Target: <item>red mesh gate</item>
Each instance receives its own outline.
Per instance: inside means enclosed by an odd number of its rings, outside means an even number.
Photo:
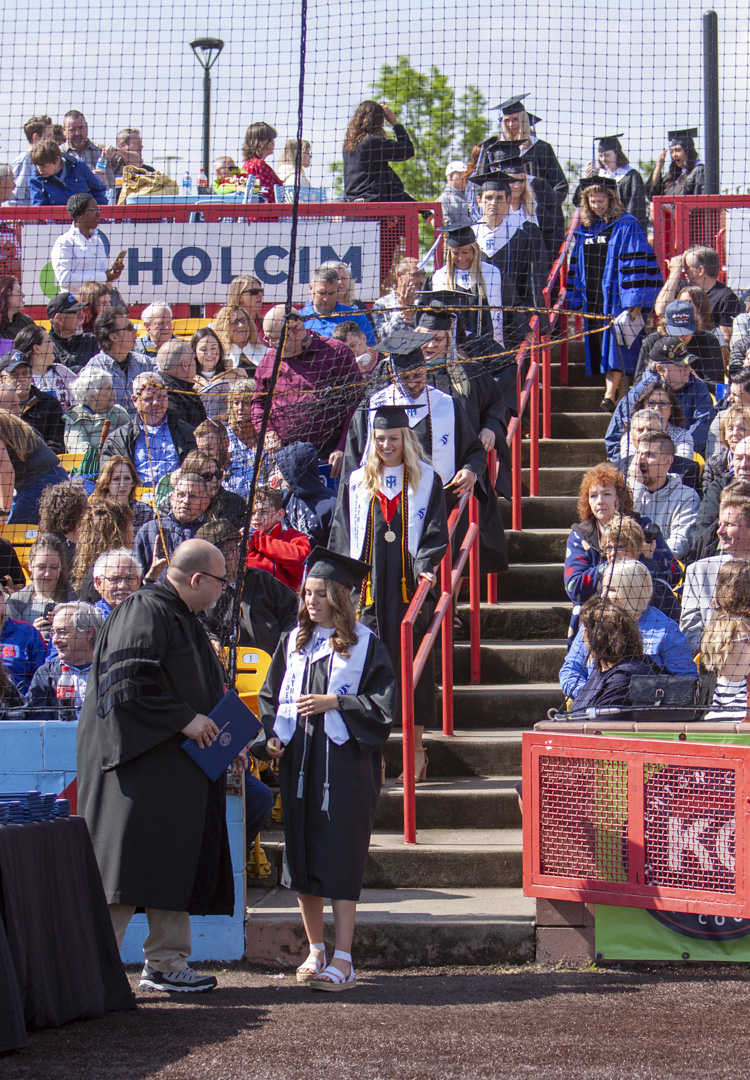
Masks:
[[[750,896],[747,889],[746,812],[750,796],[750,747],[668,742],[535,732],[523,734],[523,775],[524,893],[532,896],[746,918],[750,917]]]

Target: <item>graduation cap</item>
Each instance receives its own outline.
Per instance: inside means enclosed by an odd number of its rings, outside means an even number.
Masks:
[[[405,407],[397,405],[380,404],[373,410],[372,427],[373,430],[390,430],[409,427],[409,422]]]
[[[426,362],[421,349],[422,345],[434,338],[434,333],[430,334],[419,333],[406,325],[398,328],[378,343],[377,347],[379,352],[389,354],[396,369],[403,370],[424,366]]]
[[[614,177],[591,176],[580,179],[580,185],[581,191],[595,186],[600,187],[616,192],[618,191],[617,182]]]
[[[622,147],[619,141],[623,136],[623,132],[618,134],[605,136],[593,137],[598,140],[598,153],[603,153],[609,151],[622,151]]]
[[[360,587],[362,582],[372,569],[371,565],[330,550],[321,546],[317,546],[310,555],[308,562],[307,578],[314,578],[334,581],[349,589],[355,589]]]
[[[437,302],[452,311],[459,311],[470,306],[472,298],[468,293],[452,290],[445,289],[441,290],[425,290],[420,293],[417,300],[417,304],[418,308],[422,308],[429,307],[432,302]]]
[[[678,144],[682,146],[686,149],[694,148],[693,139],[698,135],[698,128],[688,128],[669,131],[668,134],[669,144],[672,145]]]
[[[452,324],[452,313],[446,305],[437,299],[431,299],[426,306],[418,310],[418,325],[432,331],[450,331]]]
[[[443,234],[444,241],[447,246],[451,248],[455,248],[472,244],[476,241],[476,237],[471,226],[461,226],[453,227],[447,226],[439,229]]]
[[[530,123],[533,127],[537,123],[539,123],[541,119],[528,111],[522,103],[530,95],[527,93],[519,95],[513,96],[494,108],[496,110],[501,110],[504,116],[522,112],[526,112]]]
[[[495,169],[481,173],[472,175],[471,180],[479,189],[479,194],[483,194],[486,191],[506,191],[509,187],[510,178],[505,172]]]

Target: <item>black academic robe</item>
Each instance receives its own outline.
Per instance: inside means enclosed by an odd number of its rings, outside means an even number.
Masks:
[[[399,682],[399,696],[395,714],[400,722],[401,648],[400,634],[402,622],[421,573],[439,573],[439,566],[448,546],[446,504],[441,479],[435,474],[425,517],[425,522],[419,548],[414,558],[407,552],[406,582],[408,599],[404,601],[402,590],[402,539],[401,514],[397,511],[390,526],[396,538],[389,543],[384,539],[389,527],[383,516],[378,498],[373,501],[373,531],[372,550],[368,560],[372,563],[371,590],[372,603],[364,605],[360,615],[361,621],[375,632],[386,646]],[[433,650],[415,690],[415,724],[427,727],[435,727],[435,671]],[[349,477],[340,484],[336,511],[329,541],[329,549],[350,555]],[[436,601],[437,587],[431,591],[420,612],[414,627],[414,656],[431,619]],[[355,558],[366,557],[363,553],[356,553]]]
[[[669,176],[668,170],[659,177],[655,183],[650,179],[646,186],[646,193],[649,200],[661,195],[668,196],[705,194],[705,168],[702,162],[697,162],[693,169],[679,177],[676,181]]]
[[[351,737],[340,746],[325,737],[323,714],[309,717],[306,734],[304,718],[298,718],[297,727],[279,763],[279,782],[284,818],[285,846],[282,885],[294,891],[327,898],[355,901],[359,899],[381,781],[381,749],[390,734],[396,695],[396,681],[388,654],[382,643],[373,634],[370,638],[358,695],[339,695],[339,709]],[[289,633],[280,641],[257,701],[264,729],[250,749],[254,757],[264,758],[266,741],[272,737],[279,697],[287,665]],[[327,694],[329,658],[322,658],[306,670],[304,689],[306,693]],[[329,806],[325,812],[322,808],[326,778],[329,785]],[[300,793],[300,774],[304,768]]]
[[[225,776],[213,783],[182,749],[182,730],[198,712],[208,713],[224,695],[224,672],[205,631],[169,582],[140,588],[111,612],[98,636],[89,681],[90,690],[81,711],[77,741],[78,811],[88,823],[108,903],[207,914],[233,914],[234,904],[232,869],[225,820]]]
[[[522,152],[523,161],[530,174],[536,177],[540,177],[548,183],[553,190],[558,203],[561,207],[568,195],[569,187],[568,182],[551,145],[541,139],[537,139],[528,150]]]
[[[493,252],[492,258],[483,255],[483,260],[493,264],[501,271],[503,278],[511,281],[518,297],[518,305],[522,310],[519,314],[526,320],[533,318],[534,314],[539,314],[542,334],[548,331],[548,320],[544,312],[546,308],[543,291],[546,283],[547,255],[539,227],[527,221],[511,238],[509,242]],[[506,332],[506,342],[513,339],[513,313],[505,312],[504,328]]]
[[[529,182],[537,201],[536,215],[548,255],[550,269],[558,255],[566,234],[565,220],[561,205],[549,183],[541,177],[532,177]]]

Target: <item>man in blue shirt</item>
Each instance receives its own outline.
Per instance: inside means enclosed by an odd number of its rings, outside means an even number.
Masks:
[[[107,188],[84,162],[62,153],[57,143],[52,139],[41,141],[31,148],[30,157],[33,168],[29,180],[28,187],[31,205],[66,205],[72,195],[84,192],[90,194],[99,205],[108,205]]]
[[[170,559],[173,552],[181,543],[194,537],[205,521],[204,515],[210,502],[207,483],[201,476],[191,473],[182,473],[177,476],[170,497],[170,512],[148,522],[141,527],[135,541],[135,554],[142,566],[155,570],[159,559],[165,558]],[[154,562],[155,551],[158,558]]]
[[[31,624],[7,618],[6,609],[6,593],[0,586],[0,660],[22,694],[27,692],[33,674],[44,661],[46,649],[46,645],[39,631]]]
[[[374,346],[376,342],[374,331],[365,314],[357,308],[338,303],[338,272],[330,267],[319,267],[314,273],[313,281],[309,286],[312,300],[300,311],[306,328],[326,338],[331,338],[337,325],[344,321],[353,321],[361,328],[368,345]]]

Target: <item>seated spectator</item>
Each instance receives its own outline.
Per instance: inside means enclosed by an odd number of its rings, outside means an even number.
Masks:
[[[43,392],[51,394],[58,400],[64,416],[72,403],[73,395],[72,387],[76,377],[73,371],[56,361],[54,350],[49,334],[40,326],[27,327],[20,331],[14,342],[14,349],[27,357],[30,365],[32,385]]]
[[[215,178],[212,188],[213,193],[220,195],[231,194],[239,190],[244,190],[245,184],[245,178],[240,176],[238,168],[233,158],[226,155],[221,155],[214,159],[213,163]]]
[[[359,313],[358,308],[338,303],[338,265],[323,264],[315,270],[309,288],[311,299],[300,311],[306,327],[325,338],[331,338],[336,327],[343,320],[357,323],[364,334],[368,345],[374,346],[376,341],[375,334],[367,317]]]
[[[129,507],[133,514],[132,527],[135,535],[144,523],[152,519],[154,515],[153,506],[135,498],[135,489],[140,485],[134,462],[125,456],[114,454],[103,462],[91,498],[95,500],[101,500],[107,496],[111,496],[122,504]]]
[[[174,339],[160,346],[156,359],[157,368],[167,389],[169,415],[175,421],[181,421],[193,429],[206,419],[206,412],[200,397],[193,387],[193,383],[196,373],[196,365],[193,352],[188,342]]]
[[[22,694],[26,693],[34,673],[44,662],[46,645],[39,630],[25,621],[14,618],[12,612],[8,610],[8,599],[5,589],[0,585],[0,651],[2,658],[1,668],[9,674],[14,684]],[[3,697],[2,702],[4,707],[11,703]]]
[[[0,588],[5,588],[9,593],[21,587],[26,583],[26,577],[15,549],[7,538],[0,537]]]
[[[66,142],[62,148],[72,159],[85,163],[97,176],[107,190],[114,188],[115,184],[112,160],[116,152],[115,147],[94,143],[88,136],[88,125],[84,116],[80,111],[73,109],[67,112],[63,119],[63,132]],[[102,156],[107,161],[106,167],[101,171],[98,167]]]
[[[76,595],[69,583],[65,545],[53,534],[41,534],[29,549],[28,566],[31,583],[8,597],[7,608],[10,617],[21,622],[31,623],[47,641],[51,632],[51,614],[56,605],[76,599]]]
[[[678,298],[667,305],[654,333],[647,335],[642,343],[634,377],[635,383],[641,380],[647,368],[650,351],[661,337],[669,336],[680,338],[692,356],[691,365],[693,371],[713,389],[717,382],[724,381],[724,365],[721,346],[712,328],[709,310],[709,329],[704,324],[694,294],[706,297],[701,289],[690,287],[681,291]]]
[[[77,298],[82,306],[81,312],[82,316],[81,329],[87,332],[93,332],[96,317],[107,308],[114,305],[124,306],[117,292],[107,282],[95,281],[84,281],[77,291]]]
[[[237,379],[244,377],[244,372],[233,368],[224,355],[223,347],[216,333],[210,327],[202,327],[195,332],[189,344],[195,361],[196,374],[192,386],[199,394],[208,418],[220,420],[225,423],[228,417],[228,397],[232,386]]]
[[[252,417],[254,391],[250,380],[240,380],[234,384],[228,398],[229,424],[227,431],[229,442],[229,464],[225,466],[224,477],[224,484],[227,489],[235,492],[246,499],[250,492],[255,466],[258,444],[257,433]],[[267,459],[264,454],[264,476],[268,470]]]
[[[4,409],[0,409],[0,524],[7,517],[7,523],[37,524],[39,516],[39,500],[46,487],[68,481],[68,475],[61,466],[57,455],[42,439],[38,432],[23,420]],[[0,393],[4,393],[4,388],[0,387]]]
[[[31,317],[23,313],[24,302],[25,298],[20,283],[14,276],[5,274],[0,277],[0,355],[12,348],[15,338],[20,331],[26,327],[35,325]]]
[[[720,482],[720,488],[716,495],[715,505],[718,512],[718,494],[734,476],[734,453],[738,444],[750,436],[750,406],[731,403],[718,415],[719,425],[719,446],[717,452],[705,462],[702,480],[704,496],[715,482]]]
[[[711,483],[702,500],[691,535],[690,545],[685,562],[691,563],[716,553],[719,543],[716,531],[719,522],[721,501],[725,491],[731,486],[736,493],[742,489],[736,485],[747,486],[750,494],[750,438],[745,438],[736,443],[732,463],[732,475],[716,477]]]
[[[643,528],[634,518],[619,514],[615,514],[601,531],[601,542],[603,553],[609,566],[619,559],[638,560],[648,567],[648,560],[645,553],[655,549],[656,541],[647,544]],[[651,571],[653,591],[651,603],[670,619],[679,620],[680,612],[680,604],[677,596],[670,586],[667,575],[659,576]],[[607,567],[601,567],[599,581],[609,573]]]
[[[266,487],[257,487],[250,525],[251,530],[248,543],[247,566],[266,571],[294,591],[298,590],[302,581],[304,566],[311,549],[309,538],[292,528],[283,529],[284,508],[282,493],[277,489]]]
[[[107,190],[99,179],[84,162],[76,160],[69,155],[62,152],[54,140],[45,140],[35,145],[29,153],[34,170],[29,179],[30,204],[36,206],[65,206],[73,195],[81,194],[91,197],[99,206],[108,204]]]
[[[141,314],[141,321],[146,329],[146,335],[136,339],[135,350],[146,353],[148,356],[155,357],[161,347],[174,339],[173,326],[173,315],[171,307],[163,303],[152,303],[145,308]]]
[[[41,141],[52,139],[53,125],[50,117],[46,115],[37,115],[31,117],[22,127],[30,148],[21,153],[12,163],[12,168],[15,181],[15,191],[9,204],[15,206],[30,205],[29,179],[34,169],[30,156],[30,149]]]
[[[669,473],[674,457],[674,445],[667,434],[651,433],[641,438],[634,462],[634,473],[641,477],[632,484],[634,509],[640,514],[647,514],[661,529],[669,549],[678,560],[685,555],[688,549],[691,531],[695,522],[700,502],[700,498],[696,491],[684,484],[680,478]]]
[[[227,305],[218,312],[212,325],[213,329],[221,343],[227,360],[231,362],[231,366],[245,376],[253,376],[260,361],[266,352],[266,346],[261,340],[254,321],[244,308],[238,305],[233,307]]]
[[[446,185],[438,197],[442,209],[443,225],[449,228],[469,226],[473,223],[466,194],[466,162],[456,160],[450,162],[446,168]]]
[[[71,574],[71,581],[80,599],[90,603],[96,603],[100,598],[93,581],[95,564],[100,555],[117,548],[133,548],[132,510],[128,506],[106,495],[102,500],[90,500],[80,523]]]
[[[125,166],[131,166],[147,172],[154,172],[153,167],[144,163],[143,156],[143,145],[140,130],[135,128],[126,127],[118,131],[116,138],[116,152],[109,155],[109,164],[116,179],[122,177]]]
[[[602,570],[606,568],[605,553],[600,543],[602,531],[617,513],[632,517],[643,527],[651,523],[651,519],[633,513],[633,497],[623,475],[611,464],[607,462],[588,470],[581,481],[578,506],[579,522],[573,525],[567,539],[564,577],[565,591],[574,604],[569,633],[569,642],[576,635],[581,604],[596,594]],[[661,578],[670,586],[678,584],[681,574],[680,568],[660,534],[642,553],[645,564],[654,578]]]
[[[695,245],[687,249],[684,254],[673,257],[669,262],[669,274],[666,282],[656,301],[655,310],[657,316],[661,315],[680,289],[680,284],[683,274],[689,285],[700,288],[706,294],[713,321],[724,344],[729,345],[733,320],[742,310],[738,297],[729,287],[717,280],[720,270],[720,257],[715,249],[701,245]]]
[[[196,428],[194,433],[196,448],[216,460],[224,475],[231,464],[230,441],[228,430],[225,424],[219,420],[213,419],[208,419]]]
[[[0,224],[0,274],[11,275],[20,278],[22,273],[21,264],[21,248],[19,223],[3,221]],[[14,206],[16,201],[12,198],[15,188],[15,181],[11,166],[7,164],[0,164],[0,206]]]
[[[721,452],[721,433],[722,413],[732,405],[739,405],[745,407],[750,407],[750,371],[743,366],[730,371],[728,393],[722,402],[718,403],[718,410],[710,425],[704,458],[708,462]]]
[[[723,721],[744,722],[748,713],[747,680],[750,670],[750,616],[716,612],[708,623],[701,638],[701,668],[706,671],[713,686],[709,711],[703,717],[704,722]]]
[[[196,538],[205,540],[219,548],[225,559],[226,573],[226,586],[216,603],[209,610],[199,614],[199,618],[219,646],[223,648],[233,647],[234,629],[232,610],[236,595],[240,563],[242,530],[226,518],[217,517],[203,525],[196,533]]]
[[[306,328],[299,313],[292,309],[289,318],[282,363],[271,406],[265,449],[274,450],[293,441],[313,442],[321,458],[329,460],[333,478],[340,472],[349,421],[358,400],[361,377],[353,354],[343,343],[323,338]],[[256,392],[253,399],[252,419],[257,430],[260,426],[275,359],[286,317],[284,306],[279,305],[270,309],[264,319],[264,330],[271,347],[256,371]]]
[[[25,719],[24,698],[7,671],[0,662],[0,719]]]
[[[105,619],[115,607],[140,587],[143,577],[143,569],[139,562],[128,548],[123,547],[105,552],[96,559],[93,568],[93,586],[101,598],[93,605]],[[158,577],[156,573],[154,580]]]
[[[281,180],[267,162],[267,159],[273,156],[277,132],[272,126],[264,122],[255,122],[247,128],[241,152],[243,159],[242,173],[248,177],[248,184],[253,183],[257,180],[256,189],[268,203],[276,203],[275,186],[281,186]]]
[[[680,631],[676,622],[652,605],[652,582],[647,568],[640,562],[625,559],[615,561],[601,579],[601,595],[623,610],[636,621],[642,637],[644,655],[650,659],[658,669],[668,674],[697,677],[698,673],[688,640]],[[572,697],[577,709],[579,692],[591,675],[594,664],[591,655],[587,656],[585,625],[582,613],[591,601],[587,601],[581,611],[581,626],[575,638],[560,672],[560,682],[566,697]],[[589,637],[589,648],[593,641]]]
[[[180,469],[170,476],[170,485],[183,473],[195,474],[203,478],[207,484],[210,502],[205,512],[207,522],[223,519],[229,520],[235,527],[243,527],[247,511],[246,500],[236,493],[223,487],[221,483],[222,471],[216,460],[201,450],[192,450],[185,458]],[[164,500],[160,498],[159,509],[168,512],[170,505],[162,506]]]
[[[605,436],[607,455],[611,460],[618,455],[620,441],[626,422],[632,414],[635,404],[649,384],[659,381],[666,383],[675,394],[683,414],[696,451],[701,454],[705,453],[709,427],[715,412],[710,393],[706,384],[691,371],[691,356],[678,338],[663,337],[653,346],[650,354],[649,371],[640,382],[635,385],[616,407]]]
[[[151,358],[134,350],[136,332],[125,307],[109,306],[97,316],[94,327],[100,351],[94,355],[84,369],[96,368],[105,370],[111,375],[115,392],[115,403],[126,409],[132,419],[136,412],[133,396],[133,381],[138,374],[154,371],[154,364]]]
[[[406,257],[399,260],[395,267],[395,286],[391,291],[374,302],[372,308],[372,315],[378,340],[388,337],[396,329],[405,325],[414,326],[416,311],[417,299],[425,284],[426,274],[420,267],[417,258]]]
[[[101,452],[102,462],[114,455],[123,456],[134,462],[141,484],[154,488],[164,476],[178,468],[187,453],[196,447],[191,427],[183,421],[168,415],[168,393],[163,377],[155,372],[143,372],[134,378],[132,399],[137,416],[108,437]]]
[[[57,239],[52,247],[51,258],[56,283],[61,289],[74,290],[80,288],[87,281],[102,283],[114,281],[121,276],[125,263],[117,256],[110,268],[104,245],[98,233],[101,213],[95,199],[87,193],[79,193],[71,196],[66,202],[67,210],[73,222],[69,230]]]
[[[281,487],[284,494],[284,515],[282,526],[305,534],[309,539],[311,548],[318,546],[326,548],[336,505],[336,495],[319,477],[317,452],[311,443],[298,442],[290,444],[277,451],[274,457],[274,465],[281,477]]]
[[[199,475],[182,472],[175,482],[170,497],[170,512],[148,522],[139,530],[135,542],[135,553],[143,567],[151,567],[155,560],[170,558],[175,548],[185,540],[193,538],[205,520],[205,513],[210,501],[206,482]]]
[[[662,428],[671,438],[675,448],[675,455],[692,461],[694,452],[692,436],[685,428],[685,419],[675,393],[667,383],[658,381],[646,385],[633,407],[630,421],[620,441],[620,458],[629,458],[637,449],[637,439],[632,433],[637,425],[637,419],[643,410],[654,410],[661,416]]]
[[[98,351],[99,347],[94,333],[82,333],[82,310],[84,306],[72,293],[62,290],[47,304],[46,311],[50,324],[49,336],[52,343],[56,361],[74,372],[78,373]]]
[[[44,534],[51,534],[57,537],[64,546],[66,557],[66,565],[69,571],[75,555],[78,529],[82,520],[88,509],[88,500],[86,491],[81,480],[70,480],[65,482],[47,487],[42,494],[39,503],[39,533]]]
[[[35,672],[25,700],[29,709],[37,710],[48,709],[52,712],[51,718],[62,719],[58,714],[57,687],[64,664],[72,676],[75,689],[73,708],[76,721],[86,695],[88,678],[91,668],[96,637],[104,621],[101,613],[88,603],[78,601],[58,605],[52,619],[52,641],[58,654]],[[35,718],[40,718],[37,712]]]
[[[76,403],[69,408],[64,417],[65,431],[65,448],[67,453],[84,453],[91,448],[99,449],[104,425],[107,421],[111,432],[129,423],[129,416],[125,409],[116,404],[112,376],[104,370],[92,368],[80,374],[73,384],[72,389]]]
[[[750,560],[750,486],[739,481],[735,481],[724,489],[721,496],[717,534],[722,552],[701,558],[687,566],[683,590],[680,628],[688,639],[694,652],[698,650],[703,630],[710,616],[720,569],[725,562]],[[750,596],[750,586],[740,589],[741,595]]]
[[[378,363],[379,357],[377,350],[368,346],[365,335],[357,323],[350,321],[346,321],[338,324],[331,337],[335,340],[341,341],[351,349],[355,356],[360,372],[364,375],[373,373]]]
[[[281,154],[279,177],[282,185],[293,186],[296,180],[296,171],[299,166],[299,184],[301,188],[310,188],[310,182],[304,170],[310,166],[312,156],[311,143],[307,140],[288,139]]]
[[[320,266],[337,270],[338,284],[337,300],[339,304],[351,307],[364,314],[374,334],[374,323],[368,306],[356,298],[356,281],[350,266],[341,260],[328,260]]]
[[[39,390],[32,382],[31,364],[26,354],[14,349],[0,356],[0,387],[8,387],[16,391],[21,407],[21,418],[34,429],[51,449],[58,453],[64,451],[64,430],[62,412],[60,403],[52,394]]]
[[[231,310],[236,307],[242,308],[249,317],[251,325],[255,327],[258,333],[258,338],[253,337],[253,343],[263,345],[262,336],[262,328],[264,289],[263,283],[253,275],[245,273],[236,276],[230,284],[227,296],[226,308]]]
[[[624,722],[632,721],[633,717],[628,708],[630,701],[630,683],[632,676],[655,673],[654,665],[644,656],[643,642],[635,619],[620,606],[605,598],[593,597],[582,606],[581,615],[583,648],[589,660],[591,673],[576,695],[571,708],[571,716],[586,715],[586,710],[622,709],[616,720]]]

